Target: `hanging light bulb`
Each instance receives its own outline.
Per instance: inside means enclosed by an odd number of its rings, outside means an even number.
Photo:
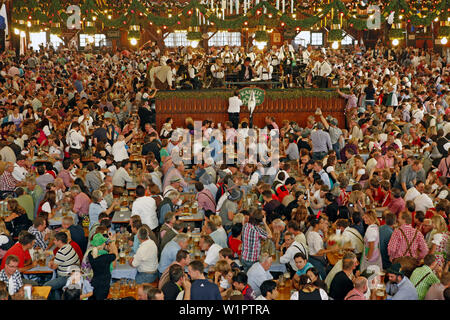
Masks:
[[[26,33],[24,31],[20,31],[20,37],[24,38],[25,36],[26,38]]]
[[[444,37],[440,40],[441,44],[446,45],[448,41],[447,37]]]
[[[257,48],[260,50],[263,50],[266,45],[266,42],[262,41],[256,41],[256,43],[255,43]]]
[[[130,40],[130,44],[133,46],[137,45],[138,42],[136,38],[131,38]]]
[[[19,35],[20,34],[20,30],[16,28],[14,30],[14,34]]]
[[[339,47],[339,42],[338,41],[334,41],[331,46],[333,48],[331,49],[337,50]]]
[[[392,43],[395,47],[396,46],[399,44],[399,40],[397,39],[393,39]]]

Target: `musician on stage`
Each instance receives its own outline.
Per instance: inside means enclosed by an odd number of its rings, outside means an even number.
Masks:
[[[263,81],[269,81],[272,79],[273,67],[268,61],[267,59],[263,59],[262,63],[260,63],[257,69],[257,73],[259,78]]]
[[[241,82],[246,82],[251,81],[256,73],[253,69],[251,65],[251,59],[252,58],[248,57],[244,60],[244,63],[238,66],[236,69],[238,73],[238,80]]]
[[[215,62],[211,67],[212,79],[212,87],[216,88],[217,87],[225,87],[225,74],[226,68],[222,62],[222,58],[217,58]]]
[[[200,59],[198,58],[194,58],[188,68],[188,69],[190,80],[193,86],[193,89],[201,89],[202,87],[202,83],[200,80],[204,73],[201,69],[200,63]]]
[[[309,44],[308,43],[306,50],[303,50],[302,55],[303,63],[307,65],[310,63],[311,59],[311,55],[313,51],[312,46]]]
[[[293,87],[293,62],[295,65],[295,57],[294,52],[289,49],[289,46],[282,46],[280,49],[280,57],[282,62],[284,74],[288,81],[287,84],[289,84],[289,87]]]
[[[325,55],[321,54],[315,64],[313,70],[313,75],[315,76],[315,80],[316,84],[319,88],[327,88],[328,86],[328,79],[327,77],[331,74],[332,70],[332,68],[330,64],[326,59],[325,61]]]
[[[166,65],[154,67],[155,68],[151,70],[150,74],[153,74],[154,82],[154,87],[159,90],[173,90],[172,83],[173,85],[174,80],[173,73],[173,69],[175,69],[175,65],[171,59],[166,60]]]

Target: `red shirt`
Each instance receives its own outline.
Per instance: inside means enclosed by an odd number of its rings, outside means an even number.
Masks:
[[[18,268],[23,268],[25,265],[25,261],[30,260],[31,260],[31,257],[28,250],[23,250],[23,245],[18,242],[12,246],[6,253],[2,260],[2,263],[0,269],[1,271],[5,266],[6,258],[10,255],[16,255],[19,259],[19,263]]]
[[[80,260],[81,262],[83,258],[83,254],[81,249],[77,243],[72,240],[69,244],[70,244],[77,254]],[[55,256],[59,249],[60,248],[55,248],[53,251],[53,255]]]
[[[282,202],[285,196],[286,196],[290,193],[289,192],[285,186],[283,185],[278,188],[277,187],[276,193],[277,199],[274,200],[279,200],[277,201]]]
[[[241,249],[240,247],[242,243],[242,241],[238,239],[231,237],[229,239],[229,246],[231,250],[232,248],[233,253],[237,254],[240,258],[241,254]]]

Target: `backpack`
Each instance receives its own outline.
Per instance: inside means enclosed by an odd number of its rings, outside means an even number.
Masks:
[[[164,198],[157,207],[157,210],[156,210],[158,222],[160,221],[161,209],[164,205],[169,204],[171,204],[170,205],[173,211],[173,207],[172,200],[168,198]]]

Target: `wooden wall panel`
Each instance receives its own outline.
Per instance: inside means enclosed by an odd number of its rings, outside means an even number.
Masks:
[[[338,119],[340,128],[344,125],[344,118],[345,100],[338,97],[334,98],[308,97],[302,97],[293,99],[280,99],[274,100],[267,98],[261,106],[256,107],[253,117],[254,124],[259,127],[265,126],[264,120],[266,116],[273,116],[279,125],[284,120],[296,121],[302,127],[306,126],[307,117],[314,114],[317,108],[320,108],[325,116],[330,115]],[[174,126],[180,126],[184,125],[186,117],[190,117],[195,121],[201,121],[205,119],[209,119],[217,123],[223,123],[228,120],[228,100],[218,97],[205,99],[189,98],[181,98],[176,97],[168,99],[160,100],[156,99],[156,123],[159,130],[168,116],[174,118]],[[240,119],[249,118],[249,114],[246,107],[242,107],[241,112]]]

